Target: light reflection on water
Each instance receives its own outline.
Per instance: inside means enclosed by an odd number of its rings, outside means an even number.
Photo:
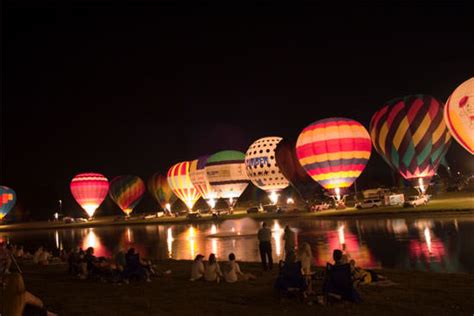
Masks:
[[[343,249],[359,266],[377,268],[390,268],[456,272],[474,272],[474,219],[470,216],[456,218],[426,219],[366,219],[348,220],[278,219],[267,221],[272,230],[272,245],[274,261],[284,258],[283,226],[288,225],[295,231],[297,245],[307,241],[311,245],[315,264],[321,266],[332,260],[332,250]],[[198,253],[207,256],[211,253],[215,253],[219,260],[226,260],[229,253],[234,252],[240,261],[259,261],[258,244],[256,234],[262,222],[248,218],[211,223],[168,225],[144,225],[107,227],[0,233],[0,239],[23,245],[30,251],[42,244],[51,250],[55,248],[68,250],[78,245],[83,248],[94,247],[96,256],[110,257],[119,250],[133,247],[144,257],[155,259],[193,259]]]

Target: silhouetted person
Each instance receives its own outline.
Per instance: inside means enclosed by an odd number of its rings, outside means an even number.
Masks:
[[[260,252],[263,269],[265,271],[269,268],[271,271],[273,267],[271,240],[272,234],[270,229],[268,228],[266,223],[265,222],[262,224],[262,228],[258,231],[259,249]],[[268,267],[267,264],[267,259],[268,261]]]

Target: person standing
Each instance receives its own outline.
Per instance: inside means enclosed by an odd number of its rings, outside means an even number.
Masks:
[[[294,252],[295,248],[295,235],[288,225],[286,225],[284,231],[283,239],[285,243],[285,255],[287,256],[290,252]]]
[[[270,229],[264,221],[261,227],[258,232],[259,248],[263,269],[265,271],[267,271],[268,267],[271,271],[273,267],[272,249],[271,245],[271,241],[272,233]],[[268,266],[267,263],[267,259],[268,261]]]

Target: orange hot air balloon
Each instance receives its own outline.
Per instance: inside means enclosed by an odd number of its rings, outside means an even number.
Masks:
[[[193,206],[201,196],[192,183],[190,177],[190,161],[185,161],[174,165],[170,168],[167,175],[167,179],[171,189],[177,197],[185,203],[189,210],[192,210]]]
[[[446,124],[452,135],[460,145],[464,147],[469,152],[474,156],[474,77],[466,81],[456,88],[447,101],[444,111],[444,119]]]

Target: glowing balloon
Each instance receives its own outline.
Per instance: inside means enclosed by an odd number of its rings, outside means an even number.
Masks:
[[[191,161],[189,173],[190,179],[192,183],[195,188],[206,201],[212,209],[215,207],[217,197],[217,193],[213,191],[210,185],[205,171],[205,167],[209,156],[202,156],[195,160]]]
[[[298,137],[296,145],[296,153],[300,163],[309,175],[326,189],[330,191],[339,198],[341,194],[340,190],[349,187],[357,179],[364,169],[371,154],[371,144],[370,137],[366,129],[359,123],[351,119],[343,118],[330,118],[317,121],[305,128]]]
[[[142,179],[136,176],[130,175],[124,175],[122,176],[118,176],[113,179],[110,184],[110,190],[109,194],[111,198],[120,208],[128,217],[132,211],[140,201],[145,191],[145,185]]]
[[[189,210],[193,210],[192,209],[194,205],[200,197],[200,194],[193,185],[190,179],[190,161],[185,162],[177,163],[170,168],[167,175],[167,180],[172,190],[177,197],[185,203]]]
[[[5,186],[0,186],[0,221],[5,217],[14,206],[16,202],[16,193],[12,189]]]
[[[435,174],[441,160],[448,150],[451,138],[443,118],[443,105],[433,97],[425,95],[413,95],[391,100],[372,116],[370,130],[373,145],[377,151],[392,168],[400,173],[405,179],[410,181],[424,194],[431,177]]]
[[[306,172],[299,162],[296,155],[295,142],[282,139],[278,144],[275,150],[276,161],[282,173],[285,177],[300,195],[306,203],[310,202],[320,191],[320,187]]]
[[[108,180],[104,175],[97,173],[85,173],[76,175],[71,181],[70,187],[71,192],[77,203],[85,210],[89,217],[92,217],[97,209],[103,201],[107,195],[109,188],[109,184]]]
[[[242,152],[230,150],[221,151],[208,158],[205,169],[208,180],[211,187],[216,193],[219,198],[226,198],[231,209],[250,182],[246,172],[245,163],[245,156]]]
[[[444,111],[444,120],[452,135],[461,146],[462,146],[474,156],[474,76],[457,87],[448,99]]]
[[[288,187],[289,183],[282,173],[276,161],[275,150],[278,144],[283,139],[280,137],[267,137],[256,140],[248,149],[245,158],[245,164],[248,177],[254,185],[270,194],[273,203],[276,204],[278,196],[276,192],[280,191]]]
[[[168,183],[167,178],[157,173],[156,173],[148,180],[148,189],[151,194],[156,200],[160,205],[162,209],[171,212],[171,205],[176,201],[176,197]]]

